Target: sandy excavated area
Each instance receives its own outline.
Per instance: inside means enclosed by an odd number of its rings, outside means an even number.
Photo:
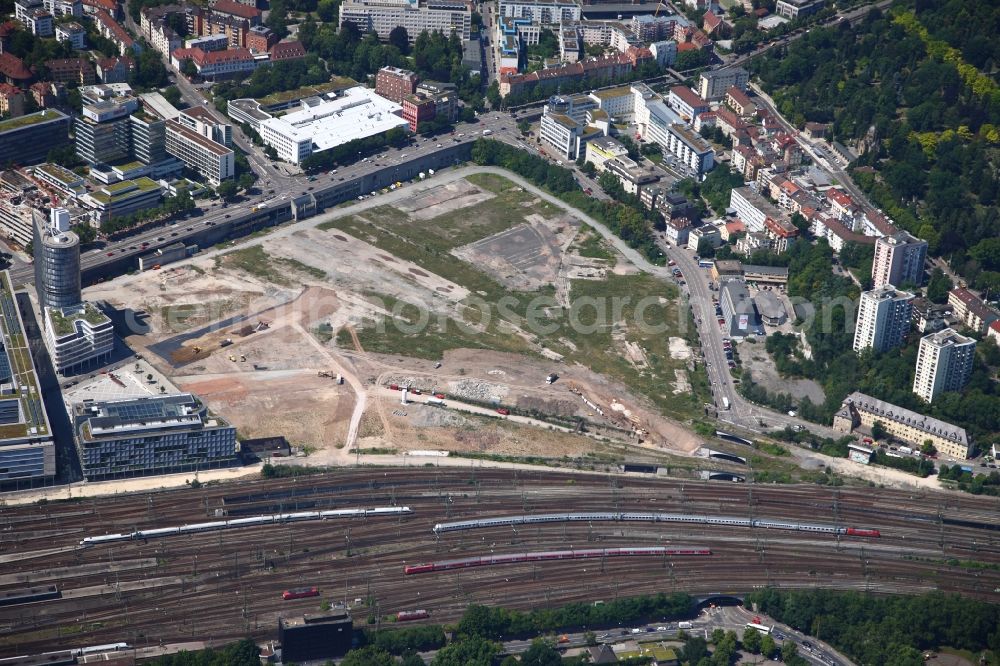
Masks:
[[[496,401],[524,408],[537,408],[550,413],[584,417],[593,422],[625,429],[639,428],[648,432],[644,445],[658,449],[692,454],[702,443],[698,437],[677,423],[661,417],[654,407],[620,383],[597,374],[582,365],[566,365],[520,355],[480,350],[462,350],[446,351],[440,370],[432,363],[394,355],[370,355],[370,364],[381,370],[376,380],[380,384],[410,385],[445,393],[458,399],[466,398],[478,401]],[[423,440],[415,447],[399,439],[392,444],[398,448],[429,448]],[[560,378],[553,384],[545,384],[548,373],[556,373]],[[583,401],[584,397],[604,412],[603,417]],[[400,406],[391,409],[407,409]]]
[[[431,362],[394,355],[376,355],[337,346],[334,337],[342,326],[378,315],[378,295],[413,303],[425,302],[434,311],[449,311],[470,294],[464,287],[396,257],[347,232],[309,227],[270,237],[263,246],[265,265],[251,275],[214,259],[196,259],[183,266],[141,274],[89,290],[88,297],[145,312],[148,329],[129,338],[130,343],[182,389],[200,395],[246,437],[284,435],[297,445],[330,448],[344,443],[353,410],[361,440],[400,450],[442,448],[508,454],[581,455],[602,445],[593,438],[422,407],[409,407],[408,416],[364,387],[393,383],[414,384],[480,403],[500,403],[570,417],[584,417],[617,441],[631,441],[630,432],[637,431],[648,450],[694,452],[702,443],[678,424],[663,418],[647,399],[632,393],[625,386],[582,367],[531,356],[467,349],[446,351],[440,369]],[[568,286],[567,274],[579,264],[603,272],[602,262],[564,263],[580,224],[564,216],[548,219],[530,213],[523,224],[463,247],[468,261],[524,287],[529,283]],[[495,197],[492,193],[462,181],[430,190],[400,206],[412,220],[430,219]],[[618,273],[633,273],[635,268],[620,260],[607,267]],[[266,281],[271,274],[302,286],[284,287]],[[553,385],[545,384],[549,372],[561,377]],[[332,377],[345,372],[345,384],[339,386]],[[240,317],[205,332],[201,328]],[[368,403],[355,403],[358,390]],[[640,352],[634,362],[643,364]]]
[[[175,382],[184,390],[197,394],[214,410],[221,414],[237,427],[241,435],[249,438],[283,435],[294,445],[321,448],[343,445],[354,400],[350,388],[336,383],[330,379],[317,376],[315,371],[303,370],[285,370],[260,372],[238,372],[227,375],[212,375],[176,377]]]
[[[379,419],[377,412],[380,408],[387,416],[389,431],[376,427],[364,432],[358,443],[359,449],[379,450],[392,449],[399,452],[432,450],[479,453],[510,456],[535,456],[547,458],[578,457],[613,454],[620,458],[624,446],[604,442],[585,436],[527,426],[508,421],[475,415],[414,403],[404,406],[394,399],[378,397],[379,404],[366,413],[366,423],[375,424]],[[643,458],[642,450],[629,455],[630,459]]]

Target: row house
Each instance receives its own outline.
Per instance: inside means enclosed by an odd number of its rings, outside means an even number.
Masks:
[[[952,308],[954,316],[965,326],[978,334],[982,334],[994,322],[1000,320],[1000,316],[996,311],[989,307],[977,296],[966,288],[960,287],[949,292],[948,303]]]
[[[171,57],[171,63],[176,69],[180,70],[185,60],[190,60],[194,66],[199,76],[206,79],[227,78],[249,75],[256,67],[256,60],[251,52],[244,48],[229,49],[224,51],[214,51],[206,52],[197,47],[189,49],[183,48],[175,50]]]
[[[95,22],[100,33],[106,38],[113,42],[118,47],[120,55],[124,55],[134,53],[141,51],[141,46],[134,41],[125,28],[114,19],[111,15],[101,9],[94,14]]]
[[[117,83],[127,83],[130,77],[135,70],[135,60],[130,56],[125,55],[111,58],[102,58],[97,60],[96,67],[96,72],[101,81],[106,84]]]
[[[826,191],[826,199],[830,206],[832,214],[838,219],[842,221],[853,220],[859,210],[856,204],[849,194],[840,189],[832,188]]]
[[[0,112],[8,117],[13,118],[23,116],[25,112],[25,96],[23,91],[19,88],[10,84],[4,83],[0,83]]]
[[[734,86],[728,89],[724,101],[725,104],[742,118],[751,118],[756,115],[757,111],[756,104],[752,101],[747,93],[741,88]]]
[[[98,11],[104,11],[119,21],[123,16],[121,6],[114,0],[82,0],[82,6],[84,14],[93,15]]]
[[[53,81],[65,83],[74,83],[78,85],[91,85],[96,83],[96,73],[90,62],[83,58],[72,58],[68,59],[54,59],[45,62],[45,66],[48,70]]]
[[[737,132],[748,128],[749,124],[728,108],[720,107],[715,110],[715,123],[725,136],[731,138]]]
[[[563,83],[584,78],[595,79],[613,79],[627,76],[640,65],[653,59],[652,53],[646,48],[630,47],[626,52],[569,64],[565,66],[541,70],[526,74],[505,73],[500,76],[500,96],[518,95],[526,93],[538,85],[547,83],[556,86]]]
[[[37,82],[31,85],[30,90],[33,99],[38,107],[42,109],[51,108],[62,103],[66,96],[65,91],[65,85],[57,82]]]
[[[692,90],[684,86],[675,86],[670,89],[667,99],[668,106],[676,111],[688,124],[693,124],[694,119],[701,113],[709,111],[711,107],[709,103],[700,97]]]

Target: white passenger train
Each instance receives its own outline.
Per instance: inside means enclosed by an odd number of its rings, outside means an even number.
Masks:
[[[109,534],[85,538],[79,542],[81,546],[87,546],[133,540],[140,540],[192,533],[301,521],[352,518],[398,516],[413,513],[409,507],[383,507],[371,509],[353,509],[318,511],[265,515],[221,521],[192,524],[180,526],[147,530],[139,530],[123,534]]]
[[[610,512],[606,513],[564,513],[511,516],[436,524],[433,529],[435,533],[504,526],[530,525],[537,523],[568,522],[604,522],[608,521],[629,522],[671,522],[744,527],[752,527],[812,532],[855,536],[880,537],[879,531],[873,529],[842,527],[831,525],[792,522],[764,519],[665,513]]]

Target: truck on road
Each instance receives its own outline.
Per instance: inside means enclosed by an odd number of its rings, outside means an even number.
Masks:
[[[730,408],[730,402],[728,398],[724,396],[722,399],[722,405],[724,410],[729,410]]]

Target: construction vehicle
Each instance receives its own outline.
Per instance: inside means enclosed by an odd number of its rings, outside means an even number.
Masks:
[[[200,346],[194,346],[193,349],[194,353],[198,354],[199,353],[203,350],[202,349]]]
[[[246,362],[247,359],[245,355],[241,355],[240,357],[240,361],[242,362]]]
[[[228,338],[220,342],[220,347],[226,347],[233,344],[233,340],[230,338]]]
[[[233,355],[229,355],[229,360],[232,362],[236,362],[236,357]]]

